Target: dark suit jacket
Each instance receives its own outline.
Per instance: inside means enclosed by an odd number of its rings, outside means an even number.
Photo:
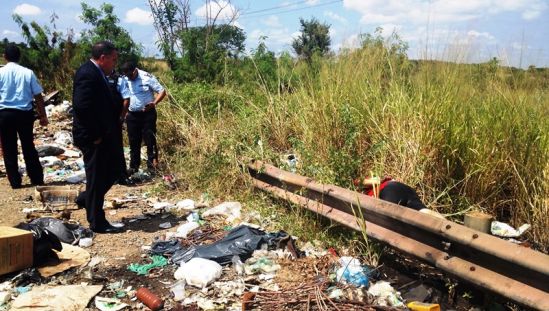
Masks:
[[[88,59],[77,71],[74,77],[73,84],[73,134],[74,144],[80,148],[90,146],[96,140],[101,138],[104,143],[108,143],[117,124],[118,120],[118,116],[116,113],[116,104],[113,99],[108,85],[101,70],[96,65]]]

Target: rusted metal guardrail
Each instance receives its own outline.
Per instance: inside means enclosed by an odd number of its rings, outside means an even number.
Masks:
[[[453,222],[426,214],[333,185],[320,184],[311,179],[285,171],[253,159],[247,164],[255,187],[306,208],[356,230],[365,230],[368,236],[388,244],[400,250],[417,257],[450,274],[523,305],[540,310],[549,310],[549,256],[469,228]]]

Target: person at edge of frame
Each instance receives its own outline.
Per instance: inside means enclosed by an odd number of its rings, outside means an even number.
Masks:
[[[34,98],[40,126],[48,126],[48,119],[45,111],[43,98],[41,94],[43,90],[33,71],[18,64],[21,57],[21,51],[17,45],[11,43],[5,46],[4,55],[7,64],[0,69],[0,140],[5,167],[9,183],[12,189],[22,188],[22,178],[19,172],[17,138],[20,140],[27,173],[32,185],[44,185],[43,169],[39,159],[38,153],[35,147],[33,129],[36,117],[33,105]]]

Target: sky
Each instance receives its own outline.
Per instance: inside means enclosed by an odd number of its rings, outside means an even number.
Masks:
[[[409,45],[408,56],[414,59],[434,59],[469,63],[484,62],[496,56],[502,64],[525,68],[531,65],[538,67],[549,67],[549,0],[293,0],[289,1],[263,0],[217,0],[211,2],[209,9],[214,12],[221,10],[220,19],[236,15],[235,25],[243,29],[247,36],[246,47],[249,52],[257,46],[260,38],[264,38],[267,47],[276,52],[291,51],[291,41],[299,35],[299,19],[316,19],[329,25],[333,51],[337,52],[342,48],[358,47],[360,34],[373,33],[377,27],[382,27],[384,36],[388,36],[395,32]],[[42,25],[49,24],[53,12],[59,17],[55,24],[58,30],[66,33],[70,30],[77,34],[83,29],[90,28],[79,19],[81,11],[80,1],[66,0],[26,0],[22,1],[2,0],[2,11],[0,15],[0,39],[5,37],[12,41],[22,41],[20,30],[11,17],[14,13],[21,15],[25,21],[36,21]],[[85,0],[87,4],[97,8],[104,2],[112,3],[123,27],[128,30],[133,39],[142,44],[146,55],[160,57],[156,44],[157,37],[147,0]],[[208,11],[205,0],[190,0],[192,13],[191,22],[194,26],[203,25]]]

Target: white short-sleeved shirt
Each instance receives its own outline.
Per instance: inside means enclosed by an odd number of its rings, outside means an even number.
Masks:
[[[40,94],[43,90],[36,77],[33,71],[18,64],[13,62],[9,62],[4,67],[0,68],[0,109],[16,109],[28,111],[32,109],[32,101],[34,96]]]
[[[144,107],[150,102],[154,101],[154,93],[161,93],[164,89],[155,77],[151,74],[145,71],[138,69],[138,74],[135,80],[131,80],[125,77],[129,91],[131,95],[130,100],[129,111],[135,112],[138,111],[143,111]]]

